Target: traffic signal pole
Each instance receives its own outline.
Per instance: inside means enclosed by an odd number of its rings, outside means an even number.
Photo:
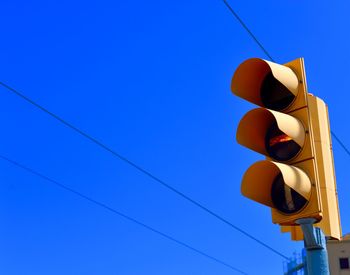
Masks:
[[[300,219],[295,222],[300,225],[303,232],[304,238],[304,244],[307,254],[307,260],[306,262],[308,274],[328,275],[330,274],[329,270],[328,257],[326,245],[326,239],[321,229],[313,226],[316,220],[312,218],[303,218],[305,219]]]
[[[281,225],[281,232],[290,232],[292,240],[303,240],[307,254],[307,269],[309,275],[330,275],[329,269],[325,235],[334,239],[341,239],[341,228],[337,196],[328,111],[327,106],[323,100],[308,92],[307,87],[303,58],[296,59],[283,65],[257,58],[251,58],[240,64],[232,77],[231,90],[237,96],[258,106],[245,114],[239,123],[236,134],[237,142],[246,147],[265,156],[265,160],[261,160],[251,165],[243,175],[241,186],[241,192],[245,197],[271,208],[272,223]]]

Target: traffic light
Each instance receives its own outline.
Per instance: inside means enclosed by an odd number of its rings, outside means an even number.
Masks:
[[[250,166],[243,176],[241,190],[243,195],[253,200],[271,208],[273,222],[282,226],[282,231],[291,233],[293,239],[299,239],[301,230],[295,221],[302,218],[314,218],[325,234],[336,239],[340,239],[341,231],[335,180],[333,160],[327,107],[323,101],[307,92],[306,80],[303,59],[301,58],[282,65],[256,58],[245,60],[237,69],[232,79],[231,89],[234,94],[261,107],[252,110],[245,114],[239,124],[236,136],[238,143],[248,148],[266,156],[265,160],[259,161]]]

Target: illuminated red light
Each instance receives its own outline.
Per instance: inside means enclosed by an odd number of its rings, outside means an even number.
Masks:
[[[293,139],[291,137],[285,134],[281,134],[281,135],[274,137],[269,140],[269,146],[271,147],[277,144],[290,141]]]

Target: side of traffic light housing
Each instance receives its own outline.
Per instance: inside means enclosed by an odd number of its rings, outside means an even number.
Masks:
[[[310,98],[310,102],[311,100],[310,109],[312,116],[315,140],[315,146],[317,155],[316,157],[318,167],[323,167],[323,169],[318,169],[322,203],[323,217],[321,221],[314,225],[323,229],[327,236],[337,239],[339,239],[341,235],[341,228],[335,180],[335,175],[333,159],[329,120],[327,107],[322,101],[315,97]],[[303,240],[303,234],[300,226],[281,226],[281,232],[290,232],[293,240]]]
[[[300,238],[300,231],[296,221],[302,218],[314,218],[326,235],[337,239],[341,237],[341,232],[332,155],[327,107],[323,101],[307,92],[303,60],[301,58],[282,65],[256,58],[245,60],[237,69],[232,79],[231,89],[234,94],[261,107],[250,111],[242,119],[239,124],[236,135],[238,143],[266,156],[266,160],[260,161],[252,165],[243,176],[241,190],[244,196],[270,207],[272,211],[272,222],[282,225],[282,231],[290,231],[294,240]]]

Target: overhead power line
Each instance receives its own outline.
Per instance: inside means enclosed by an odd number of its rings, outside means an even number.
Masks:
[[[252,32],[247,26],[244,22],[239,16],[233,9],[226,0],[223,0],[223,1],[226,6],[237,20],[238,20],[241,25],[248,33],[256,43],[270,60],[274,62],[274,60],[268,52],[263,46]]]
[[[12,164],[13,165],[39,177],[75,195],[80,197],[87,201],[88,201],[96,206],[103,208],[125,219],[159,235],[178,244],[179,245],[187,248],[203,256],[212,260],[233,270],[239,273],[247,275],[248,274],[239,269],[227,263],[200,250],[195,248],[188,244],[162,232],[152,227],[129,216],[120,212],[113,208],[91,197],[87,196],[82,193],[52,179],[28,167],[21,164],[20,163],[2,155],[0,155],[0,158]]]
[[[116,157],[130,165],[156,182],[160,184],[189,202],[203,210],[212,216],[216,218],[242,234],[258,243],[276,254],[284,258],[284,259],[288,259],[288,257],[284,255],[269,245],[258,239],[244,230],[235,225],[226,219],[190,197],[169,184],[159,178],[145,169],[120,154],[103,143],[62,118],[44,107],[17,90],[2,82],[0,84],[8,90],[49,115],[55,119],[80,135],[86,138],[95,144],[102,148]]]
[[[332,130],[331,132],[332,136],[334,137],[344,150],[350,157],[350,152],[344,144],[336,135]]]
[[[247,26],[244,22],[233,9],[226,0],[222,0],[226,6],[234,16],[239,22],[241,25],[247,32],[259,47],[265,54],[267,56],[270,61],[275,62],[275,60],[274,60],[266,49],[253,33]],[[337,141],[348,155],[350,156],[350,151],[335,133],[336,132],[331,131],[331,134]]]

